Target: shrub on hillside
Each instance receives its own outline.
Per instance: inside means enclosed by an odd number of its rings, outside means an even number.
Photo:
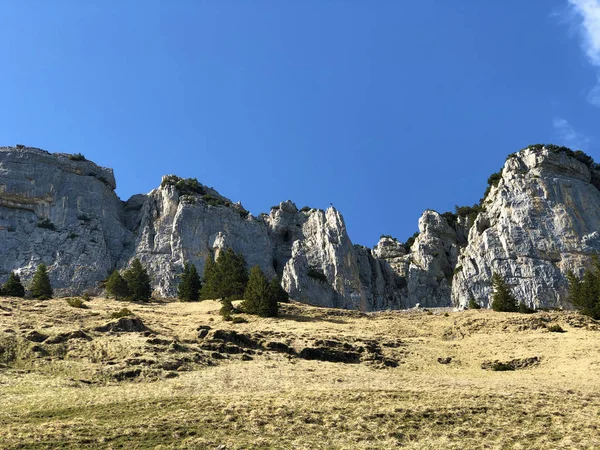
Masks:
[[[198,301],[201,287],[201,280],[196,269],[195,265],[187,262],[185,262],[183,271],[180,282],[177,289],[177,295],[180,301]]]
[[[115,269],[111,274],[106,282],[106,290],[107,296],[113,295],[116,301],[120,298],[126,298],[130,293],[127,282],[121,275],[118,270]]]
[[[242,254],[237,254],[230,248],[220,252],[215,262],[213,262],[210,256],[207,258],[204,270],[200,297],[204,299],[211,299],[224,298],[237,299],[242,298],[248,281],[248,276],[245,259]]]
[[[492,283],[493,293],[491,306],[494,311],[509,312],[517,312],[519,308],[517,301],[510,289],[503,279],[498,273],[494,273],[492,277]]]
[[[50,299],[53,295],[53,292],[49,278],[46,265],[42,263],[38,266],[33,278],[31,286],[31,293],[33,297],[42,300]]]
[[[122,309],[116,312],[111,313],[110,316],[111,318],[115,319],[124,318],[122,317],[132,316],[133,314],[130,310],[126,308],[122,308]]]
[[[73,161],[86,161],[86,159],[84,155],[80,153],[76,153],[76,154],[69,155],[68,158],[69,159]]]
[[[39,220],[37,224],[37,227],[54,231],[56,230],[55,225],[51,222],[49,218],[43,218]]]
[[[475,298],[472,295],[469,300],[468,307],[470,309],[481,309],[481,305],[480,304],[476,302]]]
[[[598,320],[600,319],[600,261],[597,255],[593,255],[592,260],[592,268],[589,270],[585,270],[582,279],[577,278],[571,270],[567,275],[569,300],[573,305],[577,309],[583,314]]]
[[[66,301],[71,307],[77,308],[86,309],[87,307],[81,298],[67,298]]]
[[[133,301],[141,301],[146,302],[150,300],[152,290],[150,282],[150,278],[145,267],[143,267],[139,259],[135,258],[128,269],[124,272],[123,277],[126,281],[129,292],[129,299]]]
[[[251,268],[249,279],[244,294],[244,300],[241,307],[245,313],[258,315],[264,317],[275,317],[278,313],[278,303],[277,298],[280,294],[275,283],[269,283],[258,265]]]
[[[6,296],[23,297],[25,296],[25,289],[21,282],[20,278],[15,272],[11,272],[7,281],[1,288],[1,294]]]

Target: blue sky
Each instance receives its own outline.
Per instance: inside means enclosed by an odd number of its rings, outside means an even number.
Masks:
[[[476,0],[362,1],[285,0],[259,1],[48,1],[6,0],[0,5],[0,145],[26,144],[55,152],[80,152],[97,163],[114,168],[121,199],[158,187],[163,173],[197,178],[257,214],[286,199],[323,209],[332,203],[343,213],[352,241],[372,247],[381,234],[391,234],[404,240],[414,232],[423,209],[432,208],[441,212],[478,201],[485,189],[487,176],[501,167],[507,155],[531,143],[550,142],[583,149],[598,160],[600,137],[600,0],[505,0],[498,2]]]

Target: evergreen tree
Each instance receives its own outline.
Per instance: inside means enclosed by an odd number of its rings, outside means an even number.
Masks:
[[[219,312],[222,317],[226,320],[231,320],[231,313],[232,313],[234,309],[233,305],[231,301],[228,297],[226,297],[221,300],[222,306]]]
[[[289,294],[285,291],[281,285],[280,279],[277,276],[271,280],[270,284],[270,288],[274,294],[275,298],[278,303],[289,303]]]
[[[238,299],[243,297],[246,285],[248,282],[248,276],[245,259],[242,254],[236,254],[230,247],[220,253],[216,261],[216,292],[217,298],[223,298]]]
[[[266,279],[262,271],[258,265],[251,268],[249,279],[244,294],[244,301],[242,304],[242,308],[246,313],[259,315],[265,317],[272,317],[277,315],[278,309],[277,296],[280,294],[278,289],[279,285],[275,279],[275,283],[269,283]]]
[[[116,301],[119,297],[124,298],[130,294],[127,282],[121,275],[118,270],[115,269],[111,274],[108,279],[106,283],[106,291],[107,295],[113,295]]]
[[[183,273],[181,277],[181,281],[177,289],[177,296],[182,301],[197,301],[199,298],[199,292],[201,288],[201,281],[196,268],[194,264],[186,262],[184,265]]]
[[[209,299],[214,299],[219,297],[216,295],[217,287],[216,288],[217,280],[217,275],[216,264],[211,255],[206,257],[203,274],[201,285],[202,285],[200,292],[200,298],[204,300]]]
[[[130,296],[131,301],[140,301],[147,302],[150,298],[152,290],[150,282],[150,277],[138,258],[136,258],[131,264],[130,268],[124,272],[123,277],[126,280]]]
[[[469,300],[468,309],[481,309],[481,305],[478,304],[480,303],[477,303],[473,295],[471,295]]]
[[[498,273],[494,273],[492,277],[493,294],[492,301],[492,308],[494,311],[513,312],[517,312],[519,308],[516,299],[503,279]]]
[[[33,278],[31,288],[31,292],[33,297],[39,299],[44,300],[52,298],[53,292],[47,271],[46,265],[42,263],[43,264],[39,264]]]
[[[20,297],[24,297],[25,291],[24,287],[21,282],[20,278],[15,272],[11,272],[11,273],[7,281],[4,285],[1,290],[3,295],[8,296]]]
[[[242,254],[237,254],[230,248],[221,252],[214,263],[210,257],[207,258],[204,270],[201,297],[204,299],[221,299],[226,298],[234,299],[243,297],[245,287],[248,281],[248,277],[245,260]]]
[[[575,308],[579,310],[582,314],[587,315],[595,319],[600,319],[600,270],[597,258],[593,258],[593,269],[585,271],[582,280],[578,278],[570,271],[567,274],[567,279],[569,283],[569,299]]]

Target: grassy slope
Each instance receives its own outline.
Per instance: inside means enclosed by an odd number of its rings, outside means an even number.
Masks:
[[[375,449],[400,447],[412,449],[519,448],[600,448],[600,333],[598,325],[569,313],[540,313],[529,316],[478,311],[429,315],[424,312],[363,314],[292,305],[285,308],[281,319],[248,318],[249,323],[233,325],[218,318],[218,302],[128,305],[100,298],[88,302],[89,309],[73,309],[62,299],[40,302],[30,300],[0,299],[0,347],[12,347],[13,360],[0,369],[0,448],[212,448]],[[161,361],[178,356],[176,351],[153,352],[140,333],[88,333],[94,340],[73,340],[53,346],[51,353],[36,357],[31,344],[20,337],[33,329],[49,335],[106,324],[110,312],[127,305],[159,337],[176,340],[188,347],[186,354],[198,353],[195,327],[202,325],[245,332],[272,332],[277,340],[289,342],[300,349],[307,339],[373,339],[397,343],[384,349],[387,355],[402,361],[399,367],[382,369],[364,364],[331,363],[290,358],[280,353],[265,352],[246,362],[236,355],[214,362],[208,357],[183,366],[174,379],[163,376],[168,370],[117,383],[109,372],[126,358],[154,358]],[[505,360],[533,356],[543,358],[538,366],[511,372],[495,372],[480,369],[483,360]],[[542,320],[561,324],[567,333],[548,333]],[[449,365],[438,364],[437,357],[453,357]]]

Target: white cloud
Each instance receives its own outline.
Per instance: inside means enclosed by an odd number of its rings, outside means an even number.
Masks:
[[[568,121],[562,118],[555,118],[553,121],[553,125],[561,141],[569,147],[576,149],[581,149],[586,147],[590,143],[590,139],[586,136],[576,131],[571,125]],[[600,92],[597,94],[600,95]]]
[[[585,53],[590,64],[595,68],[600,69],[600,0],[567,0],[571,7],[574,18],[577,18],[577,27],[582,39],[582,48]],[[588,93],[587,98],[588,102],[600,108],[600,72],[598,72],[598,84]]]
[[[568,0],[573,10],[580,19],[581,33],[583,39],[582,44],[584,50],[591,64],[596,67],[600,67],[600,0]]]

